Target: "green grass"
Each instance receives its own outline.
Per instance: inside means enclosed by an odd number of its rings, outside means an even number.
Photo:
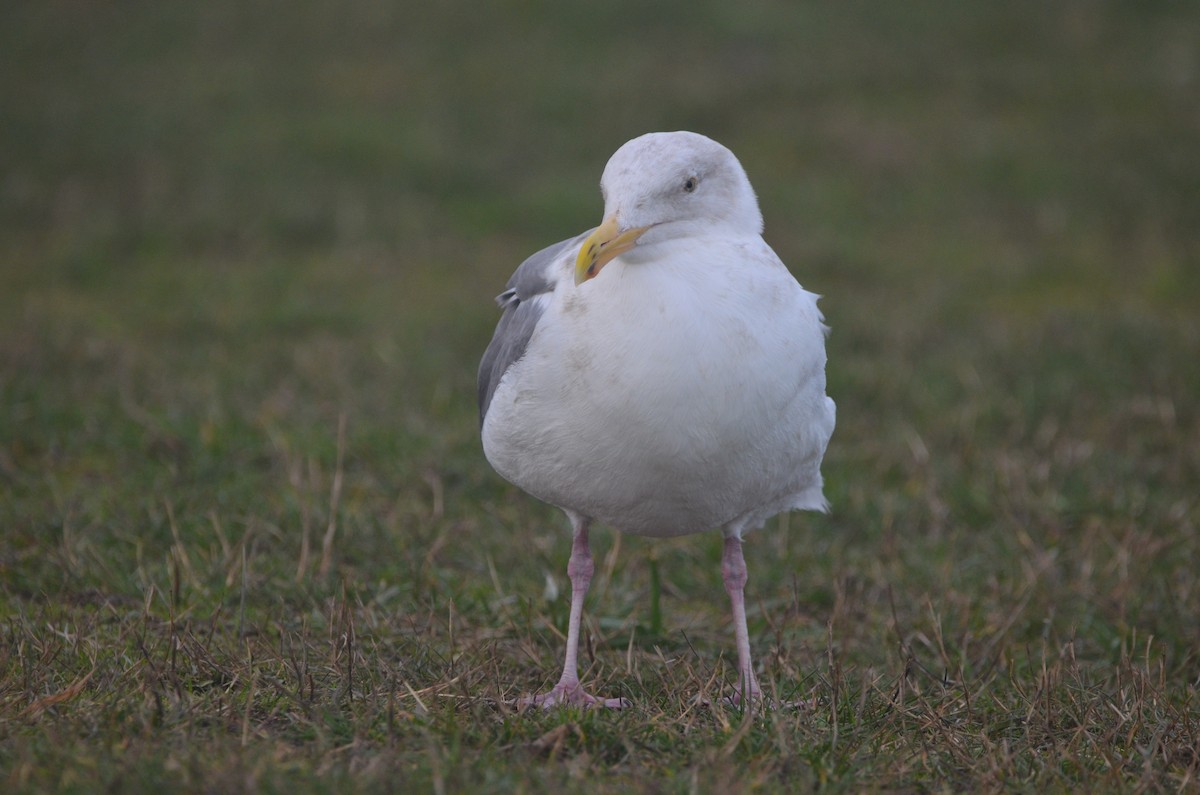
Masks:
[[[1060,791],[1197,790],[1200,774],[1200,158],[1200,12],[1183,3],[491,3],[438,3],[410,9],[363,1],[291,5],[8,3],[0,13],[0,790],[22,791],[403,792]],[[840,420],[825,465],[832,514],[780,517],[747,542],[751,633],[762,680],[784,698],[813,699],[812,710],[747,714],[693,703],[733,686],[732,642],[715,535],[658,542],[593,533],[598,568],[586,615],[583,678],[601,692],[633,699],[627,711],[515,714],[502,703],[556,679],[566,621],[566,522],[492,474],[478,445],[473,373],[497,316],[491,300],[522,256],[599,221],[599,171],[617,145],[646,130],[682,128],[708,133],[738,152],[763,202],[768,240],[822,302],[831,325],[829,379]]]

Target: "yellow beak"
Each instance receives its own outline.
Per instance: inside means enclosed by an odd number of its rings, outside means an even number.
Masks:
[[[638,238],[651,227],[636,227],[620,232],[617,216],[613,215],[606,219],[583,243],[577,258],[575,274],[576,285],[595,277],[607,262],[634,247]]]

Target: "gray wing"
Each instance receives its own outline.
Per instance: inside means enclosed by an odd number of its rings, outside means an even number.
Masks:
[[[495,299],[503,312],[491,342],[485,352],[479,368],[477,385],[480,420],[482,424],[495,391],[506,371],[522,357],[544,310],[543,303],[533,300],[537,295],[552,293],[555,283],[547,273],[550,266],[572,248],[579,246],[591,230],[581,235],[559,242],[532,255],[520,265],[506,284],[506,289]]]

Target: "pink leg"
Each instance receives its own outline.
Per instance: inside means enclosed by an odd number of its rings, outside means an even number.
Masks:
[[[725,586],[731,602],[738,658],[739,680],[738,692],[733,700],[736,704],[744,700],[761,700],[761,691],[753,671],[748,634],[744,595],[744,587],[748,578],[747,570],[742,551],[742,541],[736,537],[726,537],[722,561],[722,572]]]
[[[591,555],[588,535],[589,521],[570,514],[574,534],[572,550],[567,569],[572,586],[572,592],[565,660],[562,675],[557,685],[546,693],[522,698],[517,702],[519,707],[538,706],[547,709],[557,705],[576,705],[620,708],[627,704],[622,698],[598,698],[589,694],[582,688],[578,676],[577,654],[584,601],[594,572],[594,564]]]

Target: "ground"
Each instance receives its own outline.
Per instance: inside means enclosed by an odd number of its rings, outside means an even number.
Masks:
[[[1200,9],[1184,3],[1033,3],[438,3],[410,9],[362,0],[274,8],[220,0],[203,4],[8,3],[0,13],[0,783],[5,791],[433,792],[1038,791],[1196,790],[1200,767],[1200,529]],[[491,300],[523,256],[600,221],[599,175],[609,154],[628,138],[655,129],[697,129],[738,153],[763,203],[767,239],[821,303],[831,325],[829,379],[839,421],[824,467],[832,513],[776,518],[747,542],[751,639],[765,688],[813,707],[754,714],[720,706],[735,679],[718,535],[655,542],[594,530],[597,573],[587,607],[581,677],[598,692],[632,700],[627,711],[517,714],[504,703],[556,681],[567,614],[566,521],[491,473],[478,444],[473,373],[498,314]]]

